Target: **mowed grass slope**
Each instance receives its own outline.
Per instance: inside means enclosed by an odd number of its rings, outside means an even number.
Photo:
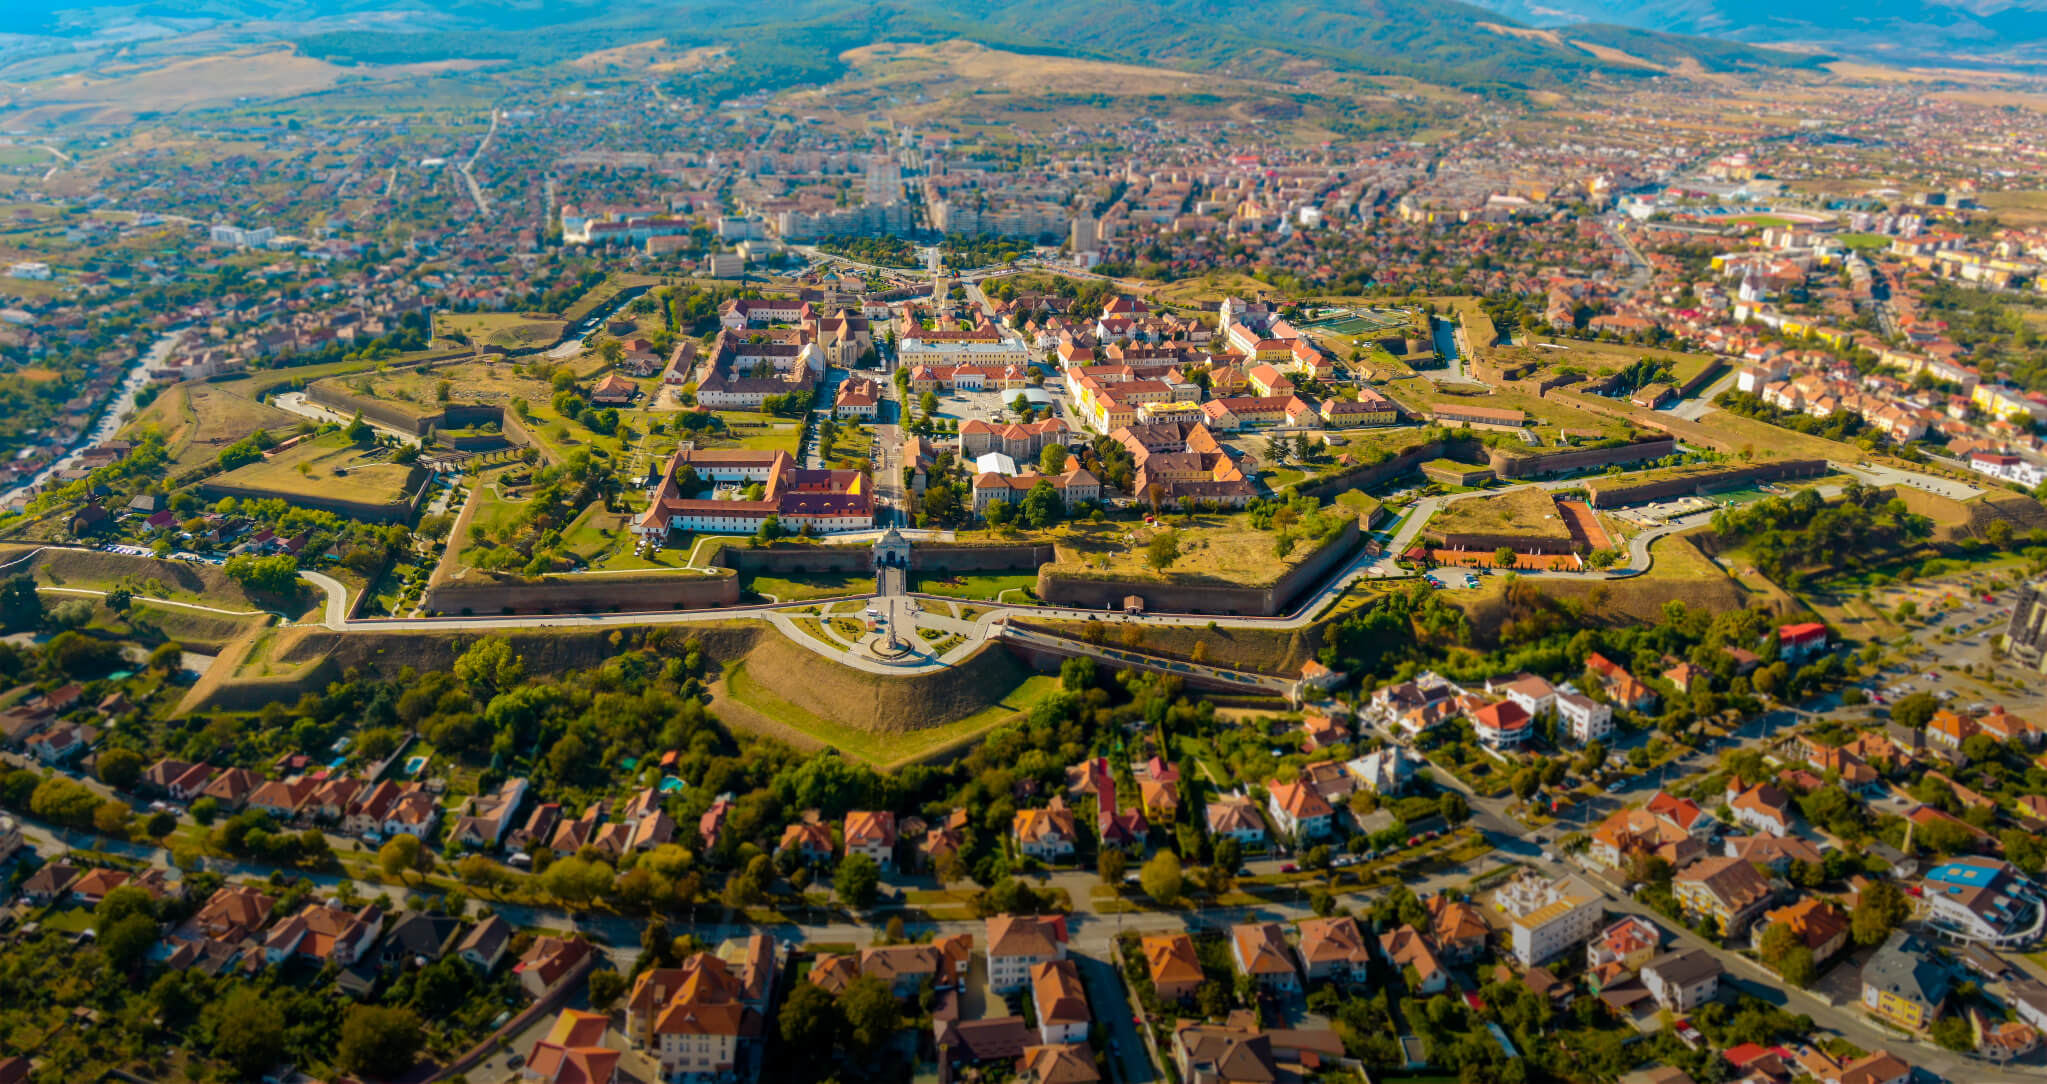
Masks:
[[[922,759],[1019,714],[1057,687],[999,647],[987,647],[942,672],[914,675],[881,674],[838,664],[782,636],[765,636],[744,658],[728,663],[714,688],[714,712],[733,706],[723,717],[730,723],[810,747],[834,747],[882,766]]]
[[[411,492],[417,467],[391,462],[385,452],[381,457],[351,443],[338,431],[310,439],[220,476],[216,481],[221,486],[291,498],[309,496],[365,503],[383,503],[401,499]]]

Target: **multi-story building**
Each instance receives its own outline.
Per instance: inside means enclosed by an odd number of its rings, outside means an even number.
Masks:
[[[1583,744],[1606,737],[1613,729],[1611,706],[1575,692],[1561,691],[1554,697],[1554,705],[1561,728],[1576,742]]]
[[[996,994],[1008,994],[1020,989],[1029,982],[1032,969],[1041,964],[1066,959],[1069,934],[1064,916],[1024,916],[1002,915],[989,918],[986,923],[988,976],[989,989]]]
[[[649,491],[649,507],[631,529],[640,535],[665,536],[671,531],[711,533],[755,533],[771,517],[790,532],[806,529],[821,534],[873,529],[874,508],[871,478],[863,471],[801,469],[787,452],[684,448],[672,455],[658,481]],[[682,469],[688,467],[688,477],[717,486],[709,497],[683,492]],[[748,496],[742,487],[761,486],[758,495]]]
[[[1710,920],[1721,937],[1739,936],[1765,910],[1774,897],[1772,886],[1751,864],[1738,858],[1715,857],[1703,859],[1673,877],[1672,890],[1682,908],[1690,918]]]
[[[1951,971],[1931,956],[1925,943],[1914,934],[1901,930],[1893,932],[1884,944],[1865,962],[1861,974],[1861,1001],[1866,1011],[1886,1022],[1913,1032],[1925,1032],[1938,1018],[1952,985]]]
[[[1604,915],[1603,896],[1589,884],[1573,874],[1550,880],[1530,873],[1508,883],[1496,893],[1495,901],[1507,920],[1513,953],[1524,966],[1535,966],[1587,939],[1598,929]]]
[[[661,1078],[667,1084],[726,1084],[757,1079],[766,1009],[771,1000],[776,969],[775,942],[769,935],[757,934],[719,954],[701,952],[687,958],[676,968],[653,968],[638,975],[625,1002],[626,1036],[658,1062]]]

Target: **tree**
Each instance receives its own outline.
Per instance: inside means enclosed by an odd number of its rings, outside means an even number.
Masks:
[[[820,986],[807,982],[795,984],[776,1017],[778,1030],[787,1050],[799,1060],[813,1066],[823,1066],[830,1061],[845,1029],[846,1022],[837,1000]]]
[[[1773,967],[1788,984],[1801,987],[1808,985],[1814,976],[1815,966],[1812,954],[1798,934],[1789,923],[1778,922],[1766,928],[1758,942],[1758,957]]]
[[[1858,901],[1850,916],[1851,935],[1856,945],[1867,947],[1883,943],[1894,929],[1910,914],[1910,905],[1900,890],[1888,881],[1876,881],[1865,887],[1858,896]]]
[[[407,876],[410,872],[426,868],[432,862],[431,855],[426,853],[419,838],[407,833],[400,833],[393,836],[378,849],[377,856],[378,865],[385,876],[396,879],[403,883],[409,883]]]
[[[102,752],[97,759],[95,770],[101,781],[118,790],[130,789],[140,777],[145,765],[144,757],[133,750],[122,747],[115,747]]]
[[[542,886],[548,893],[573,908],[585,906],[609,890],[613,877],[612,871],[602,864],[577,856],[572,856],[554,861],[539,878]]]
[[[627,979],[617,971],[609,969],[595,970],[589,976],[588,992],[591,1005],[599,1011],[608,1012],[625,993],[627,986]]]
[[[363,418],[359,410],[344,429],[344,434],[350,442],[358,444],[370,443],[374,436],[374,430]]]
[[[1464,822],[1469,816],[1468,804],[1461,794],[1453,791],[1445,791],[1439,798],[1438,807],[1439,813],[1447,825],[1455,826]]]
[[[1891,706],[1890,715],[1892,722],[1918,730],[1926,726],[1940,706],[1939,701],[1930,692],[1921,691],[1907,694]]]
[[[847,856],[840,864],[834,876],[834,887],[841,901],[857,910],[863,910],[873,905],[878,893],[880,873],[879,865],[866,854],[856,853]]]
[[[285,1022],[279,1005],[267,993],[249,985],[235,985],[213,1013],[213,1054],[233,1066],[242,1080],[258,1079],[282,1059],[285,1047]]]
[[[927,390],[920,397],[919,401],[920,413],[927,419],[936,413],[938,402],[935,392]]]
[[[496,889],[503,881],[503,875],[497,863],[487,856],[480,854],[470,854],[455,862],[455,873],[462,883],[490,891]]]
[[[1146,545],[1146,563],[1153,571],[1162,573],[1176,561],[1181,555],[1177,532],[1165,530],[1157,533]]]
[[[299,585],[297,559],[288,554],[261,556],[254,554],[241,554],[228,558],[222,569],[228,577],[249,590],[278,595],[294,595]]]
[[[153,649],[148,656],[147,665],[151,670],[163,673],[171,673],[181,668],[183,661],[183,649],[181,644],[174,642],[164,642]]]
[[[1226,835],[1215,842],[1213,853],[1213,866],[1227,874],[1235,874],[1242,865],[1241,842],[1233,835]]]
[[[32,579],[25,575],[9,578],[0,588],[0,626],[12,631],[40,628],[44,618],[43,603]]]
[[[399,1076],[412,1068],[425,1037],[418,1018],[411,1009],[358,1004],[350,1007],[341,1024],[336,1060],[344,1070],[374,1079],[388,1079]]]
[[[1173,851],[1161,849],[1144,865],[1140,873],[1140,882],[1148,896],[1161,905],[1176,903],[1181,897],[1183,886],[1183,870],[1179,856]]]
[[[1937,1019],[1931,1027],[1931,1037],[1941,1046],[1949,1050],[1966,1053],[1974,1051],[1976,1045],[1973,1026],[1965,1014],[1955,1013]]]
[[[1024,418],[1031,413],[1032,408],[1029,398],[1020,390],[1014,397],[1009,405],[1010,410],[1020,418]]]
[[[1070,453],[1065,445],[1055,442],[1046,445],[1041,451],[1039,465],[1040,473],[1049,476],[1058,476],[1064,472],[1065,465]]]
[[[852,1046],[869,1055],[892,1037],[902,1024],[901,1013],[896,999],[888,984],[874,976],[862,976],[852,982],[840,997],[838,1005],[846,1024],[846,1035]]]
[[[1120,847],[1102,847],[1098,856],[1098,875],[1102,884],[1113,886],[1121,884],[1127,870],[1127,855]]]
[[[134,811],[126,803],[115,800],[109,800],[99,804],[94,810],[92,820],[95,830],[106,835],[124,838],[128,837]]]
[[[493,636],[477,641],[455,660],[452,670],[455,676],[474,688],[493,691],[501,691],[519,684],[524,678],[523,658],[513,654],[509,641],[505,637]]]
[[[1495,563],[1498,567],[1507,568],[1516,567],[1518,560],[1518,555],[1512,547],[1503,545],[1496,550],[1494,556]]]
[[[154,919],[145,914],[130,914],[109,925],[102,926],[97,935],[97,943],[111,968],[122,973],[130,972],[141,963],[158,939],[158,928]]]

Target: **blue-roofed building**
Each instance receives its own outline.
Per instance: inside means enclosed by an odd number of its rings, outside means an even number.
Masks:
[[[2012,864],[1991,858],[1967,857],[1940,863],[1927,872],[1920,884],[1932,925],[1943,934],[1965,940],[2005,943],[2027,940],[2038,933],[2042,915],[2038,890]]]

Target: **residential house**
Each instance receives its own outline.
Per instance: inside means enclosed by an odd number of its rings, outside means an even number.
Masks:
[[[1427,898],[1425,902],[1430,918],[1430,935],[1440,957],[1449,964],[1469,963],[1482,955],[1492,932],[1479,908],[1470,903],[1438,893]]]
[[[1192,938],[1184,932],[1145,935],[1141,941],[1141,950],[1145,958],[1148,973],[1158,999],[1163,1003],[1179,1002],[1192,997],[1205,978]]]
[[[1785,791],[1769,782],[1745,787],[1738,778],[1730,778],[1726,792],[1726,801],[1735,822],[1754,830],[1776,836],[1789,835],[1792,821],[1791,799]]]
[[[469,929],[458,943],[455,951],[468,964],[486,974],[493,970],[506,953],[514,932],[511,926],[503,919],[493,914]]]
[[[805,818],[789,825],[785,828],[776,852],[791,851],[797,854],[803,864],[812,865],[830,861],[835,849],[829,828],[816,820]]]
[[[752,937],[737,965],[719,956],[700,951],[673,968],[656,968],[640,973],[629,992],[625,1011],[628,1038],[658,1061],[661,1079],[672,1084],[701,1084],[751,1079],[758,1073],[759,1046],[765,1033],[765,1013],[774,980],[774,943],[766,934]]]
[[[520,1079],[545,1084],[616,1084],[619,1078],[619,1062],[623,1053],[604,1045],[610,1023],[609,1015],[570,1009],[562,1011],[544,1036],[534,1042],[526,1056]]]
[[[1665,954],[1644,964],[1640,973],[1643,984],[1663,1008],[1674,1013],[1689,1013],[1716,996],[1724,969],[1717,959],[1702,949],[1690,949]]]
[[[1380,950],[1394,969],[1406,976],[1410,967],[1414,973],[1408,979],[1412,993],[1424,996],[1440,993],[1448,986],[1448,975],[1427,938],[1411,926],[1402,925],[1379,936]]]
[[[1038,963],[1031,970],[1032,1003],[1035,1008],[1039,1038],[1045,1043],[1068,1043],[1085,1041],[1092,1018],[1077,965],[1069,958]]]
[[[1345,768],[1358,785],[1377,794],[1389,796],[1400,794],[1412,779],[1416,763],[1400,745],[1389,745],[1347,762]]]
[[[1305,919],[1299,923],[1299,954],[1309,980],[1335,979],[1346,982],[1363,982],[1370,964],[1370,950],[1365,934],[1355,918],[1343,917]]]
[[[1276,829],[1284,835],[1297,841],[1322,837],[1332,831],[1335,810],[1315,789],[1295,780],[1273,782],[1268,789],[1268,806]]]
[[[520,985],[531,998],[542,998],[566,983],[580,980],[595,962],[595,950],[591,943],[580,936],[563,938],[547,934],[536,938],[514,967]]]
[[[483,850],[494,850],[501,845],[527,792],[528,784],[524,777],[515,777],[505,780],[492,794],[473,796],[465,801],[462,813],[458,815],[449,832],[449,841]]]
[[[1242,923],[1231,928],[1232,955],[1240,972],[1261,986],[1279,991],[1296,992],[1300,989],[1300,974],[1292,948],[1286,941],[1282,928],[1276,923]]]
[[[1794,935],[1810,952],[1815,963],[1823,963],[1847,945],[1850,926],[1848,917],[1837,905],[1817,897],[1807,896],[1790,905],[1767,912],[1762,919],[1764,929],[1781,924],[1788,925]]]
[[[1068,935],[1064,916],[1024,916],[1002,915],[989,918],[986,923],[989,990],[999,995],[1015,992],[1028,982],[1031,969],[1041,963],[1066,959]]]
[[[873,812],[856,811],[847,814],[843,828],[844,844],[847,855],[865,854],[884,869],[893,869],[895,865],[895,849],[897,842],[896,816],[889,811]]]
[[[1739,936],[1766,908],[1775,894],[1772,886],[1748,863],[1736,858],[1714,857],[1703,859],[1673,877],[1672,889],[1685,914],[1692,919],[1710,919],[1721,937]]]
[[[1097,1084],[1101,1079],[1091,1048],[1082,1042],[1027,1046],[1018,1060],[1015,1079],[1018,1084]]]
[[[1924,1032],[1939,1018],[1953,980],[1948,968],[1932,957],[1926,944],[1913,934],[1899,929],[1866,961],[1861,972],[1861,1001],[1865,1010],[1888,1023],[1913,1032]]]
[[[1235,794],[1224,796],[1208,804],[1206,808],[1207,827],[1212,838],[1220,838],[1225,836],[1237,839],[1244,846],[1262,846],[1266,838],[1266,827],[1256,805],[1247,795]]]
[[[263,941],[265,959],[274,966],[294,957],[347,967],[362,959],[381,929],[382,911],[373,903],[353,912],[332,903],[314,903],[274,926]]]
[[[1054,861],[1071,857],[1075,852],[1078,836],[1075,817],[1061,798],[1055,796],[1045,809],[1020,810],[1013,820],[1013,838],[1019,853],[1045,861]]]

